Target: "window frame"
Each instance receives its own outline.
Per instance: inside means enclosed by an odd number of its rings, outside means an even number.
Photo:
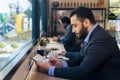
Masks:
[[[18,49],[18,50],[13,53],[13,55],[12,55],[8,58],[2,61],[4,62],[1,62],[0,67],[0,80],[2,80],[6,78],[7,77],[10,79],[8,76],[10,72],[14,69],[16,65],[19,65],[19,61],[20,63],[23,58],[25,59],[24,56],[28,54],[29,54],[29,52],[32,48],[37,42],[38,37],[39,39],[40,33],[40,22],[39,15],[40,17],[39,11],[40,7],[39,6],[39,2],[40,4],[39,0],[33,0],[31,1],[32,3],[32,39],[27,42],[29,43],[27,43],[23,46]]]

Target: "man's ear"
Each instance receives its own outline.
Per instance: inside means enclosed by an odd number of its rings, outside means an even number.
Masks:
[[[89,26],[90,21],[88,20],[90,19],[85,19],[83,23],[83,24],[85,27]]]

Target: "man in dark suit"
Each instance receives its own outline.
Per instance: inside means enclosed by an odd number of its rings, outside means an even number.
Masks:
[[[41,71],[42,72],[47,73],[47,74],[52,76],[64,78],[72,80],[120,80],[120,51],[115,40],[111,37],[109,33],[108,33],[95,22],[94,16],[92,12],[89,8],[82,7],[76,8],[78,9],[73,10],[70,16],[71,18],[71,23],[73,28],[72,31],[73,32],[80,37],[85,37],[83,46],[77,57],[74,59],[66,61],[60,60],[54,57],[50,57],[50,61],[43,64],[39,62],[36,62],[36,63],[39,67]]]
[[[61,25],[62,23],[62,27],[66,30],[65,31],[66,34],[60,38],[60,42],[62,42],[63,43],[66,50],[66,51],[71,52],[76,52],[80,51],[80,43],[75,43],[77,42],[77,38],[75,34],[73,33],[72,32],[72,26],[69,24],[71,23],[69,18],[66,16],[62,17],[59,21]]]

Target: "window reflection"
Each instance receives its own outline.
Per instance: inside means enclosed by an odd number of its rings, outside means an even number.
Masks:
[[[0,0],[0,6],[1,4],[0,11],[0,61],[5,60],[3,59],[8,57],[14,52],[30,40],[33,39],[30,37],[32,37],[31,33],[32,27],[32,2],[31,4],[30,0]]]

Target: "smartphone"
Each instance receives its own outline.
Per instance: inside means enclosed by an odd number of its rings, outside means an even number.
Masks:
[[[38,61],[39,62],[44,63],[49,61],[50,60],[46,58],[38,54],[32,58],[34,61]]]

